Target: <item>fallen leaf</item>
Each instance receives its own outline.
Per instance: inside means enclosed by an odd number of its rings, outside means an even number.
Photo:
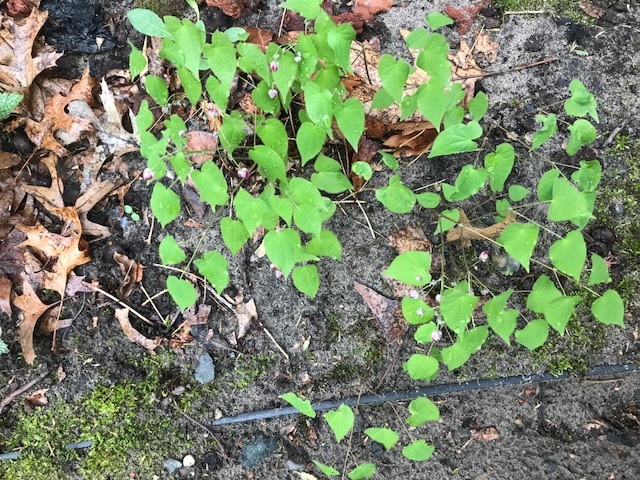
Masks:
[[[11,317],[12,312],[10,299],[11,295],[12,283],[10,279],[4,276],[0,276],[0,311],[4,312],[7,316]]]
[[[472,226],[463,209],[459,208],[460,216],[459,221],[457,226],[447,231],[446,240],[447,243],[458,242],[461,248],[467,248],[471,246],[471,240],[495,240],[504,230],[509,224],[515,222],[515,217],[513,212],[509,211],[505,219],[490,226],[482,228]]]
[[[457,30],[460,35],[464,35],[469,32],[475,19],[483,8],[490,3],[490,0],[483,0],[469,6],[458,9],[448,4],[443,10],[444,14],[448,16],[457,23]]]
[[[143,276],[143,266],[139,263],[125,255],[114,251],[113,257],[124,276],[123,280],[120,287],[121,297],[124,299],[128,298],[142,280]]]
[[[178,348],[193,340],[190,332],[193,325],[207,325],[209,316],[211,311],[211,305],[201,304],[198,306],[198,310],[196,313],[196,306],[192,306],[188,308],[182,313],[185,320],[172,334],[172,348]]]
[[[35,327],[38,320],[51,306],[43,304],[27,280],[23,280],[22,285],[22,295],[14,295],[12,302],[15,307],[21,310],[17,332],[18,341],[19,341],[25,362],[32,365],[36,356],[33,347],[33,336]]]
[[[387,341],[393,341],[400,337],[409,326],[402,314],[400,302],[386,298],[373,290],[357,282],[354,282],[354,288],[363,298],[372,312],[376,321],[377,326]]]
[[[75,275],[72,271],[68,278],[67,283],[65,290],[65,295],[69,297],[73,297],[78,293],[87,292],[85,293],[95,292],[95,287],[99,286],[99,282],[93,282],[89,283],[84,280],[87,277],[83,276]]]
[[[238,321],[238,330],[237,339],[243,338],[251,328],[253,324],[258,322],[258,315],[254,299],[252,299],[247,302],[243,302],[243,295],[241,291],[236,298],[236,308],[235,306],[236,317]]]
[[[44,389],[40,389],[36,391],[32,394],[25,397],[24,402],[27,409],[35,409],[36,407],[43,406],[48,404],[48,399],[46,398],[46,394],[50,388],[46,388]]]
[[[477,53],[483,54],[488,62],[492,63],[496,62],[499,49],[498,43],[491,40],[489,36],[485,33],[481,32],[476,32],[476,38],[474,44],[474,51]]]
[[[92,91],[95,81],[91,78],[87,69],[81,79],[71,89],[68,95],[56,94],[47,102],[44,108],[44,117],[39,122],[29,118],[25,119],[26,126],[25,131],[32,142],[39,147],[48,149],[61,156],[66,155],[67,149],[57,140],[56,135],[68,144],[79,140],[83,133],[95,130],[91,121],[80,117],[69,115],[65,110],[70,103],[75,100],[82,100],[88,104],[92,103]]]
[[[123,331],[130,341],[136,343],[149,351],[150,354],[155,355],[155,348],[161,343],[162,339],[158,338],[153,340],[149,339],[136,330],[131,324],[129,320],[129,308],[115,309],[115,317],[119,322]]]
[[[19,164],[22,160],[21,156],[15,153],[0,151],[0,170],[12,168],[14,166]]]
[[[27,239],[18,246],[23,247],[31,247],[42,253],[45,258],[41,261],[40,274],[42,281],[42,288],[55,290],[63,297],[68,275],[76,267],[91,261],[88,251],[88,243],[81,236],[80,222],[77,213],[73,207],[59,210],[60,216],[65,222],[61,234],[50,232],[38,222],[33,226],[20,225],[16,227],[26,235]]]
[[[7,0],[7,9],[12,17],[20,17],[28,15],[32,12],[33,9],[39,7],[40,1],[38,0]]]
[[[268,46],[274,37],[273,33],[266,30],[255,27],[247,26],[248,27],[243,27],[249,36],[245,42],[255,44],[264,54],[266,51]]]
[[[431,252],[432,248],[431,242],[427,238],[422,229],[408,225],[405,229],[394,232],[389,236],[389,245],[396,249],[397,253],[400,254],[410,251],[426,251]]]
[[[452,80],[461,83],[466,93],[464,104],[475,95],[475,83],[480,80],[485,76],[485,72],[479,67],[473,55],[472,49],[464,39],[461,39],[459,49],[455,54],[449,54],[448,57],[452,64]]]
[[[367,21],[371,21],[376,14],[388,11],[393,5],[393,0],[354,0],[352,9],[353,13],[360,15]]]
[[[580,9],[593,18],[598,19],[602,17],[606,13],[606,9],[601,6],[597,5],[590,1],[582,1],[579,5]]]
[[[43,12],[33,9],[28,17],[18,21],[10,17],[3,17],[0,29],[0,86],[3,91],[15,91],[19,93],[25,92],[39,73],[56,65],[56,61],[61,57],[63,53],[56,53],[52,47],[44,44],[39,48],[35,46],[39,31],[46,21],[48,16],[47,12]]]
[[[243,13],[246,6],[246,0],[206,0],[206,3],[208,6],[217,8],[223,11],[224,14],[230,16],[234,18],[239,18]]]
[[[73,318],[65,319],[60,319],[58,314],[59,308],[55,308],[50,310],[40,317],[35,330],[35,334],[38,336],[54,333],[58,330],[71,327],[73,323]]]
[[[198,151],[203,153],[192,154],[188,160],[197,168],[207,161],[213,159],[213,154],[216,150],[218,145],[218,135],[211,132],[194,130],[188,132],[186,146],[189,151]],[[210,151],[213,153],[204,153],[204,151]]]
[[[495,426],[491,426],[482,428],[475,429],[471,429],[470,431],[472,439],[478,441],[489,441],[496,440],[501,437],[499,432]]]

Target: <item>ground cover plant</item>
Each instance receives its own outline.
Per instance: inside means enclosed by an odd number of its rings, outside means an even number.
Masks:
[[[136,118],[143,156],[149,161],[144,175],[152,187],[151,210],[163,227],[178,219],[183,205],[175,187],[190,181],[198,188],[200,199],[216,212],[216,220],[207,228],[219,228],[229,254],[236,255],[256,232],[264,231],[263,246],[276,274],[291,279],[296,288],[313,299],[321,281],[316,264],[323,257],[341,259],[341,240],[324,226],[337,209],[332,195],[357,196],[374,174],[370,164],[358,161],[347,167],[324,153],[327,144],[338,138],[357,152],[365,127],[365,110],[360,99],[350,96],[343,82],[352,71],[355,32],[349,24],[335,24],[316,2],[287,1],[283,4],[315,25],[289,43],[269,43],[262,52],[243,29],[206,33],[195,3],[196,21],[167,16],[162,19],[149,10],[135,9],[127,17],[140,33],[163,38],[159,55],[173,64],[192,109],[203,108],[214,128],[215,147],[198,150],[187,148],[187,122],[174,113],[159,125],[147,102],[143,103]],[[594,252],[589,255],[582,231],[593,217],[597,186],[602,174],[599,160],[584,160],[570,171],[547,158],[550,168],[538,181],[536,192],[508,181],[516,160],[513,146],[505,142],[478,161],[463,166],[452,184],[444,183],[414,191],[402,183],[402,170],[395,156],[381,150],[381,161],[394,172],[386,186],[374,190],[376,199],[393,213],[404,214],[417,207],[437,210],[438,220],[433,236],[440,236],[439,269],[432,272],[433,251],[411,250],[401,252],[381,274],[411,287],[401,301],[401,313],[408,324],[416,326],[414,340],[428,349],[407,359],[403,367],[414,381],[432,381],[443,364],[451,371],[460,367],[484,345],[491,331],[509,345],[511,340],[533,351],[543,345],[552,329],[563,335],[578,306],[587,305],[598,322],[623,326],[624,305],[619,293],[605,285],[611,281],[606,259]],[[402,120],[419,113],[437,131],[427,159],[477,151],[489,102],[482,92],[469,99],[461,83],[453,81],[447,41],[437,30],[453,21],[435,12],[426,17],[427,28],[414,30],[406,38],[407,45],[415,54],[415,66],[385,53],[376,68],[381,84],[372,100],[370,110],[399,106]],[[465,243],[485,239],[510,256],[514,268],[533,273],[536,279],[530,292],[488,291],[469,268],[462,277],[448,271],[443,240]],[[228,260],[223,251],[199,251],[200,240],[189,258],[174,237],[167,235],[160,245],[159,255],[165,265],[177,265],[182,273],[167,277],[167,289],[182,311],[195,303],[199,293],[187,274],[192,262],[219,296],[229,284]],[[596,99],[577,78],[570,85],[571,96],[563,103],[564,114],[542,113],[535,118],[540,125],[529,146],[533,153],[560,130],[569,133],[565,149],[571,157],[597,138],[591,121],[598,122]],[[481,195],[495,202],[495,225],[486,229],[474,227],[464,214],[463,202]],[[339,443],[352,429],[355,415],[346,404],[325,416]],[[143,84],[159,107],[166,108],[180,92],[170,91],[162,78],[146,74]],[[408,424],[415,427],[440,417],[436,405],[421,397],[410,404]],[[251,112],[229,109],[231,93],[240,81],[246,83],[255,108]],[[422,439],[403,447],[403,456],[416,461],[428,460],[434,449]],[[397,443],[400,435],[386,427],[366,429],[366,434],[389,450]],[[281,397],[309,417],[316,417],[310,403],[290,392]],[[146,71],[147,58],[133,46],[130,63],[133,78]],[[529,219],[527,211],[545,203],[550,226]],[[370,478],[376,469],[373,464],[361,464],[348,473],[349,478]],[[553,239],[548,252],[535,251],[541,234]],[[422,85],[411,85],[410,76],[417,71],[427,74]],[[315,462],[324,475],[340,475],[333,467]],[[259,190],[247,181],[257,170],[260,179]],[[313,161],[314,171],[309,178],[301,168]],[[192,157],[210,155],[194,169]],[[513,296],[527,307],[510,308]],[[444,332],[452,344],[438,348]],[[230,189],[229,173],[241,180]],[[490,252],[483,251],[477,261],[486,262]],[[483,325],[475,312],[481,304]]]

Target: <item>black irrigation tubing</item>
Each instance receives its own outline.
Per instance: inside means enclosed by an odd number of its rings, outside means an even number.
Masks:
[[[559,382],[571,377],[566,373],[556,376],[550,373],[513,376],[492,379],[483,379],[458,383],[444,384],[417,389],[348,397],[342,400],[324,401],[312,405],[314,411],[326,411],[338,408],[342,403],[352,407],[359,405],[375,405],[387,402],[407,401],[423,396],[433,396],[480,390],[484,390],[537,383],[544,383]],[[299,414],[298,410],[293,407],[282,407],[268,410],[249,412],[226,417],[211,421],[211,426],[218,426],[269,419],[288,415]],[[583,373],[583,377],[598,377],[612,375],[630,374],[639,370],[635,364],[600,366],[588,370]]]
[[[548,373],[540,374],[513,376],[494,379],[483,379],[465,382],[439,385],[418,389],[348,397],[341,400],[320,402],[313,405],[314,411],[325,411],[337,408],[343,403],[352,407],[358,405],[374,405],[386,402],[408,401],[423,396],[431,396],[444,395],[471,391],[484,390],[537,383],[549,383],[562,381],[571,377],[565,373],[558,376]],[[218,426],[269,419],[289,415],[299,414],[299,411],[292,407],[283,407],[269,410],[250,412],[218,419],[210,422],[212,426]],[[622,364],[596,367],[586,371],[582,376],[586,378],[628,374],[640,371],[635,364]],[[64,448],[77,450],[91,447],[94,443],[91,439],[79,442],[66,444]],[[20,450],[0,454],[0,460],[14,460],[20,458]]]

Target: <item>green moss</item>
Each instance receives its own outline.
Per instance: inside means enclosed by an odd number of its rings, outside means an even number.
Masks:
[[[134,8],[143,8],[151,10],[157,14],[161,17],[168,15],[176,15],[183,10],[184,2],[178,2],[166,0],[134,0]]]
[[[325,340],[330,343],[337,341],[344,333],[343,327],[342,326],[337,315],[333,314],[328,314],[325,320]]]
[[[237,358],[235,366],[233,370],[223,375],[219,381],[233,389],[245,390],[256,382],[257,379],[268,373],[275,361],[275,354],[270,353],[268,354],[242,355]]]
[[[21,457],[17,461],[0,463],[0,477],[17,480],[40,478],[82,478],[87,479],[130,478],[130,473],[135,473],[135,478],[150,478],[154,475],[162,472],[162,460],[171,454],[189,449],[191,444],[178,429],[175,420],[165,415],[160,416],[152,414],[151,408],[156,400],[143,392],[151,390],[140,384],[125,383],[112,386],[99,386],[74,405],[64,402],[59,398],[54,398],[49,407],[29,413],[23,411],[6,445],[7,450],[21,448]],[[64,444],[91,439],[95,443],[89,448],[81,451],[64,449]]]

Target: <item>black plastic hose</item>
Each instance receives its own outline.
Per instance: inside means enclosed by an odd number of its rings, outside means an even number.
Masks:
[[[565,373],[557,376],[550,373],[504,377],[495,379],[483,379],[458,383],[438,385],[413,390],[397,391],[375,394],[348,397],[344,399],[319,402],[311,406],[316,411],[325,411],[338,408],[342,403],[352,407],[359,405],[374,405],[388,402],[413,400],[417,397],[443,395],[469,391],[492,389],[504,387],[537,383],[546,383],[557,382],[569,378],[569,374]],[[211,426],[217,426],[269,419],[289,415],[299,414],[298,410],[293,407],[289,406],[274,409],[251,412],[225,417],[211,421]],[[639,370],[634,363],[621,365],[602,366],[593,368],[583,373],[584,377],[597,377],[632,373]]]

